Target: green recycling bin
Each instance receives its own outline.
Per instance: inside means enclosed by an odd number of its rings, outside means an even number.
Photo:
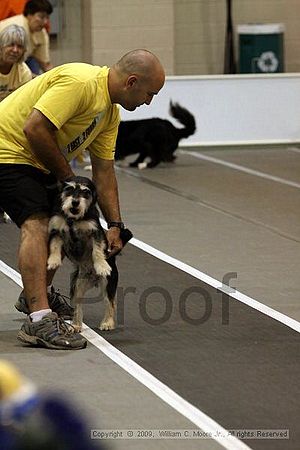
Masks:
[[[284,24],[246,24],[237,26],[239,46],[239,73],[269,73],[284,72]]]

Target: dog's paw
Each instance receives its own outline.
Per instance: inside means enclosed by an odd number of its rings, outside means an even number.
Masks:
[[[53,270],[58,268],[62,264],[62,260],[60,255],[50,255],[47,261],[47,269],[49,270]]]
[[[94,268],[97,275],[102,276],[106,276],[110,275],[111,271],[111,267],[110,266],[105,259],[100,261],[96,261],[94,264]]]
[[[142,170],[147,168],[148,167],[148,163],[146,162],[142,162],[137,165],[139,166],[137,166],[139,170]]]
[[[99,329],[102,331],[107,331],[115,329],[115,322],[114,318],[111,317],[107,319],[103,319],[99,326]]]
[[[81,324],[73,323],[72,322],[72,326],[74,330],[74,332],[78,332],[78,333],[82,331],[82,326]]]

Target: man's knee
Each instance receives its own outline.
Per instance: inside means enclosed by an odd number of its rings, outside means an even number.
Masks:
[[[21,236],[22,238],[26,237],[31,236],[36,239],[36,238],[41,237],[47,237],[48,233],[48,226],[49,218],[47,214],[42,212],[41,213],[37,213],[33,214],[26,219],[21,226]]]

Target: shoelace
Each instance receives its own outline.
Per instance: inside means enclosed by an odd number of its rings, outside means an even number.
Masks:
[[[63,303],[69,307],[71,307],[70,303],[70,297],[67,296],[60,293],[59,289],[55,290],[53,289],[51,290],[52,302],[53,304],[61,299],[63,300]]]
[[[76,331],[73,325],[71,324],[66,323],[61,317],[57,317],[56,322],[57,329],[59,334],[70,335],[74,334]]]

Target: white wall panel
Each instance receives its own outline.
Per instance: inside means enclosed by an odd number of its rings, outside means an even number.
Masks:
[[[293,143],[300,142],[300,74],[292,74],[207,76],[189,76],[167,77],[166,84],[159,94],[153,100],[150,106],[141,106],[131,113],[122,109],[121,114],[123,120],[129,120],[153,117],[170,118],[168,111],[170,100],[178,103],[192,112],[196,116],[197,129],[194,135],[181,142],[182,145],[232,145],[278,143]]]

